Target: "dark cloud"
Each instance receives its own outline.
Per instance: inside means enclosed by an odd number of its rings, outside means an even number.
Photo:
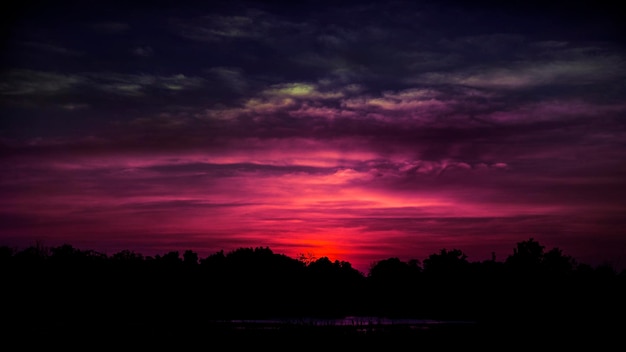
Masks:
[[[126,23],[116,22],[101,22],[92,24],[92,28],[97,31],[108,34],[122,34],[130,29],[130,25]]]
[[[138,46],[131,50],[131,53],[136,56],[143,57],[149,57],[154,55],[154,51],[152,47],[148,46]]]

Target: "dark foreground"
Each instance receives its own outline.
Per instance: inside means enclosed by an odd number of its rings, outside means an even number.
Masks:
[[[0,245],[0,277],[3,281],[0,315],[0,340],[7,351],[67,349],[120,351],[183,350],[338,350],[426,351],[430,350],[557,351],[574,350],[611,351],[622,345],[626,330],[626,271],[619,274],[608,266],[595,268],[575,264],[557,249],[544,254],[542,246],[531,240],[519,243],[513,255],[504,262],[490,261],[469,264],[460,251],[443,251],[429,257],[423,268],[392,258],[378,262],[367,276],[353,269],[348,263],[332,262],[326,258],[307,263],[274,253],[268,248],[242,249],[226,254],[220,252],[201,261],[189,250],[181,259],[176,251],[151,259],[126,251],[110,256],[78,250],[68,245],[48,250],[40,246],[17,252]],[[395,317],[393,323],[373,324],[352,323],[354,317]],[[315,323],[300,317],[350,317],[350,325],[343,318],[341,324]],[[442,324],[398,324],[399,318],[432,319]],[[273,317],[296,317],[298,322],[266,321]],[[243,321],[216,319],[264,319],[263,323]]]
[[[479,348],[483,351],[502,351],[526,349],[537,350],[592,349],[598,351],[610,350],[621,343],[624,331],[607,325],[549,326],[527,324],[510,324],[448,323],[420,325],[356,326],[333,326],[298,324],[269,324],[217,322],[173,322],[167,323],[133,322],[133,317],[118,317],[118,319],[105,322],[72,324],[54,324],[40,325],[33,323],[26,325],[12,325],[3,329],[3,341],[8,345],[29,347],[25,350],[37,348],[55,348],[97,350],[158,350],[171,349],[175,350],[194,349],[207,351],[216,350],[240,350],[244,349],[304,351],[313,350],[342,350],[417,351],[436,350],[443,351],[473,348]]]

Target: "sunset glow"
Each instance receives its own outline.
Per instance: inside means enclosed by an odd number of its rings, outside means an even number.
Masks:
[[[352,3],[328,6],[232,2],[213,7],[143,9],[129,5],[117,12],[103,12],[77,4],[29,9],[11,22],[11,34],[3,45],[0,96],[2,116],[0,134],[0,244],[23,248],[40,241],[50,246],[66,243],[111,254],[127,248],[147,255],[191,249],[203,257],[221,250],[262,246],[293,257],[307,255],[345,261],[364,273],[373,262],[391,257],[421,260],[443,248],[461,248],[471,261],[511,255],[515,243],[533,237],[549,248],[557,247],[582,262],[626,267],[626,108],[624,92],[626,53],[608,19],[605,27],[568,18],[566,13],[512,11],[507,8],[401,3],[380,4]],[[550,23],[560,18],[563,30],[533,30],[528,24]],[[580,28],[596,28],[583,38]]]

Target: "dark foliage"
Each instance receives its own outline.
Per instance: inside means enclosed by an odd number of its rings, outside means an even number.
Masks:
[[[109,256],[90,250],[81,250],[68,245],[50,248],[38,244],[19,251],[5,246],[0,247],[0,270],[4,295],[3,322],[16,330],[47,331],[52,327],[79,328],[92,325],[102,329],[106,323],[127,334],[135,327],[150,326],[149,332],[170,331],[173,326],[192,329],[200,324],[235,319],[274,319],[331,318],[353,316],[473,321],[488,327],[515,326],[517,333],[532,328],[532,332],[567,331],[570,339],[578,334],[603,333],[607,339],[624,326],[621,320],[626,312],[626,274],[617,272],[608,265],[597,267],[579,263],[556,248],[547,251],[533,238],[516,244],[512,254],[504,261],[469,262],[461,249],[443,250],[424,259],[423,267],[418,259],[405,262],[393,257],[375,263],[366,275],[354,269],[348,262],[332,261],[325,257],[314,260],[295,259],[273,252],[268,248],[241,248],[228,253],[221,251],[202,259],[191,250],[148,257],[126,250]]]

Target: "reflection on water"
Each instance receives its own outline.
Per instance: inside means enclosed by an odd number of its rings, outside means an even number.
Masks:
[[[377,327],[396,326],[402,326],[412,328],[427,328],[434,325],[467,324],[475,324],[471,321],[448,321],[425,319],[412,319],[373,317],[348,316],[343,318],[329,318],[325,319],[321,318],[273,319],[245,319],[222,321],[242,328],[275,328],[292,325],[301,326],[326,326],[349,327],[372,329]]]

